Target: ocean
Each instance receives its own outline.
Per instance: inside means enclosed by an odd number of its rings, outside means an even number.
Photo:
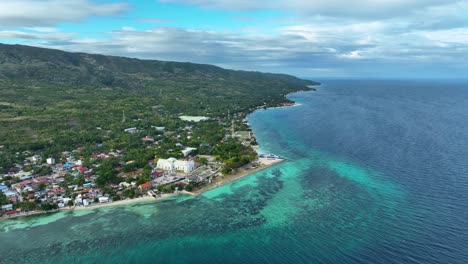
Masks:
[[[199,197],[181,196],[162,201],[59,213],[0,221],[0,263],[255,263],[436,263],[465,264],[468,260],[468,83],[453,81],[419,81],[325,80],[316,92],[301,92],[289,96],[298,106],[255,111],[248,118],[263,152],[271,152],[286,158],[286,162],[205,193]]]

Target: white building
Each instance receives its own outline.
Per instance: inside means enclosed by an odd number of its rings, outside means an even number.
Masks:
[[[169,171],[174,170],[174,162],[177,160],[174,158],[171,158],[167,159],[159,159],[157,162],[157,168],[160,169]]]
[[[46,162],[47,160],[47,164],[52,165],[56,163],[54,162],[56,162],[54,158],[47,158]]]
[[[178,170],[188,173],[194,170],[195,168],[195,164],[193,160],[192,159],[178,160],[174,159],[176,158],[171,158],[167,159],[159,159],[157,163],[157,168],[160,169],[169,171]]]
[[[182,153],[185,157],[193,151],[197,149],[196,148],[186,147],[185,149],[181,151]]]
[[[195,168],[195,164],[193,160],[191,159],[187,159],[183,160],[177,160],[174,162],[174,166],[176,170],[180,170],[186,172],[184,173],[188,173],[194,170]]]
[[[98,199],[100,203],[108,203],[109,201],[109,197],[101,196],[103,197],[99,197]]]
[[[134,134],[138,132],[137,128],[135,127],[131,127],[133,128],[128,128],[123,131],[127,132],[131,134]]]
[[[32,155],[32,160],[33,162],[38,163],[42,160],[42,157],[39,155],[34,155],[33,157]]]

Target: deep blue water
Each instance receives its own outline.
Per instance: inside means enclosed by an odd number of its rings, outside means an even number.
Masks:
[[[55,214],[45,217],[33,217],[0,222],[0,263],[373,263],[468,263],[468,84],[454,81],[336,81],[328,80],[315,92],[302,92],[289,96],[300,106],[256,111],[248,117],[263,150],[288,158],[287,162],[206,193],[196,198],[182,197],[162,202]]]

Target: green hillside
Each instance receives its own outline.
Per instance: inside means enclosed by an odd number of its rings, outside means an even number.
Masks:
[[[232,116],[237,113],[244,115],[256,107],[264,105],[273,106],[287,101],[284,96],[291,92],[308,89],[306,85],[312,85],[317,83],[287,75],[228,70],[215,66],[200,64],[158,61],[70,52],[18,45],[8,45],[0,44],[0,146],[4,157],[9,154],[26,150],[37,151],[56,152],[65,147],[106,142],[114,137],[126,127],[136,127],[143,130],[155,125],[174,126],[174,130],[183,125],[176,117],[182,114],[207,116],[216,119],[228,118],[228,109]],[[126,122],[122,124],[122,114],[125,110]]]

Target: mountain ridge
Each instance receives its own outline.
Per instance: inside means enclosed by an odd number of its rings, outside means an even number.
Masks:
[[[37,78],[54,83],[61,84],[118,86],[128,88],[132,85],[145,85],[134,81],[139,78],[170,78],[177,74],[186,74],[193,73],[202,74],[207,77],[211,74],[217,74],[226,77],[241,77],[247,74],[252,74],[258,77],[276,77],[292,83],[316,84],[311,81],[301,79],[285,74],[266,73],[255,71],[231,70],[212,65],[187,62],[180,62],[142,59],[108,55],[94,54],[79,52],[68,52],[60,50],[21,45],[0,44],[0,77],[13,79],[20,78]],[[56,76],[45,75],[44,69],[53,72]],[[19,65],[25,67],[22,72],[16,71]]]

